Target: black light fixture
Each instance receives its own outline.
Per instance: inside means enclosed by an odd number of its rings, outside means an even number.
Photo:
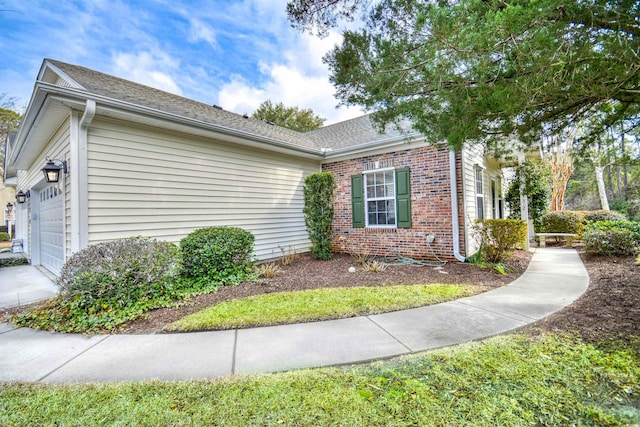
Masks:
[[[59,182],[60,178],[60,174],[61,170],[64,174],[68,173],[67,162],[64,160],[52,159],[47,159],[46,165],[41,169],[44,174],[46,182],[51,183],[55,183]]]
[[[18,204],[22,204],[26,202],[26,200],[30,195],[28,190],[25,194],[25,192],[21,190],[16,194],[16,199]]]
[[[6,206],[7,210],[8,213],[11,214],[13,210],[14,206],[10,201]]]

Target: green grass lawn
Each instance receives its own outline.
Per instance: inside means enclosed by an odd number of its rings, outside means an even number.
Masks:
[[[0,387],[0,426],[203,426],[386,426],[429,425],[465,426],[594,425],[626,425],[640,422],[640,359],[630,345],[638,346],[638,341],[598,347],[571,336],[548,335],[508,335],[450,348],[416,354],[392,360],[346,368],[328,368],[272,374],[241,376],[204,381],[55,385],[3,383]]]
[[[166,329],[170,331],[189,331],[239,328],[334,319],[387,312],[445,302],[472,295],[488,289],[480,286],[449,284],[430,284],[424,285],[375,287],[329,288],[294,292],[287,292],[259,295],[217,304],[172,323]]]

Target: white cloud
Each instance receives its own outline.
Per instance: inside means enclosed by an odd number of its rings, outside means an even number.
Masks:
[[[176,94],[182,95],[182,91],[171,76],[170,72],[178,68],[179,63],[171,58],[166,54],[159,52],[150,53],[148,52],[140,52],[136,54],[120,53],[115,54],[113,58],[114,66],[114,74],[120,77]]]
[[[322,62],[322,57],[342,38],[337,34],[333,34],[325,39],[321,39],[306,35],[299,35],[282,54],[279,62],[260,62],[259,67],[262,83],[250,82],[240,76],[234,76],[229,83],[223,85],[218,95],[218,102],[223,108],[240,113],[251,113],[264,101],[268,99],[274,102],[281,102],[288,106],[297,106],[301,108],[310,108],[317,114],[327,119],[326,125],[362,115],[362,111],[355,107],[335,109],[338,102],[334,97],[335,89],[329,81],[327,68]]]
[[[213,48],[218,49],[215,32],[212,27],[209,26],[200,20],[198,19],[192,19],[188,22],[190,23],[190,28],[188,37],[188,41],[192,42],[196,42],[202,40],[210,44]]]

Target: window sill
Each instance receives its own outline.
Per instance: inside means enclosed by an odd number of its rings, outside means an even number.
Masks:
[[[393,226],[394,227],[375,227],[367,226],[369,227],[365,227],[365,232],[370,233],[394,233],[397,231],[397,227]]]

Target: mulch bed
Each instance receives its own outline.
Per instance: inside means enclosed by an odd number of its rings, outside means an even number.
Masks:
[[[387,286],[403,284],[436,283],[466,283],[491,287],[498,287],[515,280],[528,265],[532,254],[518,250],[510,264],[520,272],[502,275],[491,269],[483,269],[472,265],[455,262],[448,263],[442,268],[407,266],[390,267],[384,272],[364,272],[349,255],[336,255],[331,261],[317,261],[306,255],[302,255],[290,266],[282,267],[277,276],[262,283],[244,283],[223,288],[217,292],[192,298],[179,307],[149,311],[145,317],[128,323],[117,333],[138,334],[160,333],[165,325],[216,303],[266,293],[332,287],[367,286]],[[589,289],[577,301],[554,314],[522,329],[519,331],[535,334],[547,331],[577,333],[587,340],[598,342],[621,339],[636,343],[640,343],[640,266],[636,266],[634,257],[621,257],[617,258],[590,256],[578,250],[590,277]],[[5,319],[17,309],[0,310],[0,320]],[[349,273],[349,267],[357,267],[356,273]]]
[[[483,269],[466,263],[452,262],[447,263],[441,268],[426,266],[392,266],[381,272],[366,272],[358,264],[354,258],[345,254],[337,254],[329,261],[317,261],[307,254],[302,254],[291,265],[282,267],[276,276],[263,283],[243,283],[239,285],[225,287],[214,293],[202,295],[192,298],[185,304],[180,307],[152,310],[143,318],[128,323],[117,333],[134,334],[144,334],[161,333],[164,326],[187,315],[220,302],[261,294],[333,287],[376,286],[385,286],[409,284],[446,283],[461,283],[492,287],[499,287],[516,279],[528,266],[531,254],[525,251],[517,251],[509,264],[518,272],[502,275],[492,269]],[[349,272],[349,267],[357,267],[355,274]]]
[[[634,257],[605,257],[588,255],[581,251],[580,255],[588,272],[590,280],[589,288],[577,301],[558,312],[526,328],[529,332],[546,331],[576,332],[584,338],[590,341],[602,341],[618,339],[639,341],[640,337],[640,266],[636,265]]]

